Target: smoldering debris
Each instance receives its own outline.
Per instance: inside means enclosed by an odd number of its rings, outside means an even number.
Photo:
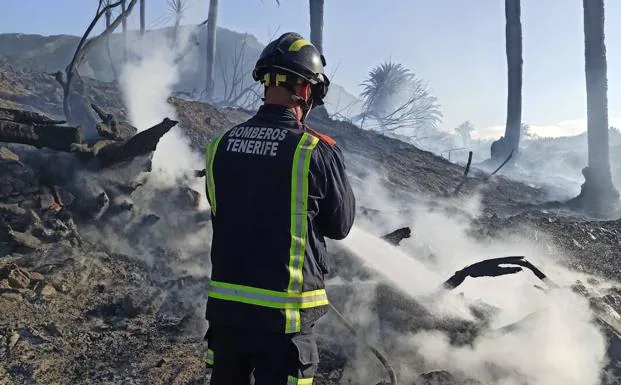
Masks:
[[[123,244],[138,246],[155,233],[150,231],[163,218],[168,226],[172,218],[160,209],[166,206],[178,215],[176,228],[191,233],[187,227],[197,223],[206,224],[198,214],[199,193],[187,187],[161,189],[149,183],[150,159],[159,141],[177,122],[166,118],[154,127],[129,136],[135,129],[119,124],[116,118],[94,106],[104,121],[108,139],[100,138],[82,142],[79,137],[65,141],[61,147],[52,136],[35,137],[38,149],[26,144],[22,137],[1,137],[8,144],[0,150],[0,172],[3,176],[0,186],[0,215],[2,248],[6,253],[43,250],[58,242],[77,247],[83,244],[83,235],[78,232],[78,223],[91,242],[101,242],[101,233],[123,234]],[[18,123],[36,129],[41,124],[49,125],[58,123],[42,115],[25,111],[0,109],[0,116],[5,119],[0,121]],[[143,206],[137,205],[133,198],[141,188],[148,190],[139,194]],[[114,251],[114,242],[105,242],[107,248]],[[179,226],[185,214],[184,226]],[[196,222],[186,220],[196,217]]]
[[[19,337],[9,352],[0,343],[0,367],[7,368],[8,374],[0,368],[0,382],[7,380],[77,383],[102,378],[115,382],[150,376],[151,367],[131,365],[141,349],[143,339],[147,338],[156,362],[171,343],[182,344],[175,347],[181,364],[202,379],[205,375],[197,342],[203,337],[205,324],[202,314],[207,271],[203,262],[207,246],[203,234],[192,239],[181,234],[198,234],[208,222],[209,215],[199,209],[200,194],[182,183],[177,187],[161,187],[151,179],[151,160],[159,142],[178,122],[165,118],[153,127],[140,132],[93,104],[102,121],[97,127],[100,137],[82,141],[79,129],[28,111],[0,109],[0,188],[0,305],[3,314],[0,326],[0,341],[6,335],[41,336],[41,340]],[[51,365],[55,370],[39,373],[39,365]],[[30,364],[31,370],[22,372],[16,369]],[[16,331],[5,329],[9,324],[17,325]],[[194,341],[185,347],[181,346],[187,340]],[[71,135],[52,135],[68,131]]]
[[[411,236],[411,229],[408,227],[404,227],[393,231],[383,236],[382,238],[387,241],[394,245],[399,245],[399,244],[403,239],[408,238]]]
[[[119,162],[99,162],[96,149],[129,139],[133,126],[107,112],[109,105],[101,104],[99,138],[80,143],[86,146],[84,154],[22,144],[7,144],[0,148],[2,173],[0,218],[11,227],[0,234],[1,267],[0,300],[4,316],[0,328],[0,342],[0,381],[56,383],[115,382],[203,383],[209,375],[201,360],[205,289],[208,281],[209,211],[197,206],[198,188],[191,188],[194,165],[164,185],[158,183],[151,152]],[[366,339],[383,347],[403,384],[474,384],[478,374],[462,370],[469,365],[485,373],[504,374],[514,363],[497,361],[511,353],[493,348],[519,345],[529,334],[510,340],[488,339],[489,323],[501,309],[485,302],[468,301],[466,314],[446,314],[388,284],[380,275],[348,257],[349,249],[329,244],[334,284],[329,287],[330,298]],[[418,258],[426,264],[445,269],[428,281],[436,287],[458,268],[494,254],[504,255],[511,243],[502,250],[482,237],[479,248],[465,247],[460,235],[463,231],[512,229],[521,218],[504,217],[508,200],[517,209],[535,193],[530,189],[498,179],[489,181],[485,204],[462,202],[463,196],[472,194],[477,175],[465,184],[456,200],[432,202],[438,194],[422,199],[418,196],[393,208],[375,195],[362,205],[372,208],[356,219],[374,221],[371,232],[384,246],[392,247],[380,237],[393,229],[404,256]],[[464,170],[427,157],[409,147],[401,152],[383,138],[334,125],[349,161],[352,150],[367,154],[379,147],[390,166],[391,187],[420,188],[414,183],[419,179],[425,192],[453,191]],[[320,333],[321,366],[315,382],[325,385],[352,383],[376,384],[387,376],[374,358],[328,316],[322,323]],[[533,239],[545,245],[549,240],[543,233],[556,225],[554,236],[574,248],[572,238],[596,259],[600,257],[597,242],[606,243],[606,256],[612,260],[619,232],[617,224],[569,223],[548,212],[537,217]],[[614,320],[619,299],[612,287],[585,279],[573,287],[585,300],[581,305],[600,307]],[[563,345],[556,339],[533,350],[546,352],[590,368],[598,365],[592,361],[571,359],[550,347]],[[567,334],[571,346],[584,339],[600,340],[591,331],[577,328],[577,335]],[[557,364],[542,361],[543,365],[520,368],[536,374],[561,370]],[[186,115],[202,106],[177,99],[174,105]],[[192,129],[208,138],[214,132],[203,129],[205,119],[202,113]],[[141,113],[140,129],[145,129],[143,115],[157,123],[164,117],[148,114],[152,108]],[[570,327],[584,325],[590,313],[584,311]],[[519,360],[529,363],[526,349],[516,349]],[[589,271],[595,263],[577,259]],[[490,281],[488,291],[504,288]],[[449,296],[463,305],[460,293]],[[388,263],[391,257],[382,253],[381,263]],[[554,316],[564,315],[575,316],[574,312],[556,312]],[[217,110],[219,118],[234,112]],[[405,223],[415,230],[406,236]],[[425,203],[424,207],[412,207],[411,202]],[[538,325],[544,325],[546,318],[533,320]],[[157,141],[157,152],[167,142]],[[457,225],[445,218],[460,218]],[[471,225],[464,226],[460,219],[471,221]],[[468,278],[464,283],[467,290],[472,283]],[[488,212],[490,202],[496,217]],[[518,333],[528,328],[521,324]]]

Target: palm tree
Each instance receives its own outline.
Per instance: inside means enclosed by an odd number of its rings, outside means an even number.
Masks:
[[[123,18],[122,23],[123,44],[124,60],[125,61],[127,61],[128,57],[128,51],[127,30],[127,18]],[[126,0],[121,1],[122,13],[126,13],[127,7]]]
[[[309,0],[310,22],[310,36],[311,42],[323,55],[323,30],[324,8],[324,0]],[[280,5],[280,0],[276,0],[277,4]]]
[[[504,137],[492,144],[492,158],[496,160],[505,160],[513,151],[514,155],[519,149],[521,125],[522,105],[522,42],[521,9],[520,0],[505,0],[506,33],[506,49],[508,81],[507,108],[507,117]]]
[[[365,119],[370,118],[375,120],[380,131],[385,132],[393,132],[405,127],[416,131],[428,129],[435,129],[441,120],[442,114],[436,98],[430,95],[425,83],[402,65],[388,61],[372,69],[366,79],[362,84],[363,88],[361,95],[363,102],[363,113],[352,120],[362,119],[361,126],[364,126]]]
[[[585,179],[580,196],[582,207],[597,215],[609,214],[612,207],[616,208],[619,202],[619,194],[612,182],[610,162],[607,87],[607,63],[604,36],[605,17],[604,6],[604,0],[583,0],[585,48],[585,66],[587,101],[588,166],[582,171]]]
[[[393,98],[400,90],[403,84],[412,80],[413,76],[407,68],[400,64],[388,61],[372,69],[365,80],[362,84],[363,90],[361,97],[364,101],[364,110],[375,115],[387,113],[393,102]]]
[[[469,121],[467,121],[460,124],[456,129],[455,127],[455,131],[461,138],[463,147],[467,147],[470,146],[471,139],[472,133],[475,129],[474,125]]]
[[[521,9],[520,0],[505,0],[506,28],[506,51],[508,70],[508,87],[507,110],[507,116],[505,136],[511,149],[517,152],[519,146],[521,126],[522,104],[522,38],[521,15]]]
[[[324,5],[324,0],[309,0],[310,22],[310,36],[311,42],[323,55],[323,39]]]
[[[140,32],[141,36],[144,36],[145,31],[146,19],[146,15],[145,17],[146,11],[146,3],[145,5],[146,0],[140,0]]]
[[[176,43],[178,38],[180,24],[185,15],[187,4],[187,0],[168,0],[169,10],[174,14],[175,22],[173,32],[173,47]]]
[[[109,28],[112,22],[112,9],[108,8],[105,12],[106,24],[106,28]],[[111,1],[112,0],[107,0],[103,1],[103,6],[106,7],[110,6],[112,4]],[[108,41],[109,39],[107,36],[106,40]]]
[[[205,88],[207,100],[213,100],[214,95],[214,69],[216,49],[216,43],[218,4],[218,0],[210,0],[207,27],[207,45],[206,68],[206,81]]]

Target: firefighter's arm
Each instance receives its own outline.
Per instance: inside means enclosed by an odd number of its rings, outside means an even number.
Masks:
[[[355,197],[347,176],[341,151],[336,145],[328,145],[321,142],[314,154],[311,167],[314,169],[316,185],[320,197],[317,218],[320,233],[325,237],[337,240],[345,238],[349,233],[353,225],[355,214]]]

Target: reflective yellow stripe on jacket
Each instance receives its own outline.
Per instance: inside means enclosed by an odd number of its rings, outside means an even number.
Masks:
[[[276,291],[217,281],[210,281],[208,292],[209,297],[238,302],[259,306],[284,310],[286,319],[285,333],[292,333],[299,332],[301,328],[300,309],[329,305],[325,289],[303,292],[303,269],[308,226],[307,219],[308,197],[308,177],[312,153],[320,139],[304,132],[294,152],[291,179],[291,200],[290,204],[291,224],[291,238],[288,269],[289,273],[287,291]],[[213,166],[215,154],[220,138],[207,145],[207,188],[214,216],[216,215],[215,185],[213,177]]]
[[[206,150],[206,183],[207,191],[212,213],[215,217],[216,213],[216,204],[215,187],[215,183],[213,173],[213,166],[216,152],[217,148],[222,136],[219,136],[214,140],[208,143]]]
[[[291,234],[291,238],[289,268],[289,280],[288,291],[294,293],[301,293],[303,285],[303,267],[306,244],[307,226],[308,190],[308,177],[312,152],[318,143],[319,139],[311,135],[304,133],[298,144],[294,155],[291,179],[291,226],[290,230]],[[301,327],[299,309],[287,309],[285,313],[286,317],[286,333],[293,333],[299,331]]]

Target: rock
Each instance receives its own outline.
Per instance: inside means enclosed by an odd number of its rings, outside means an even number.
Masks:
[[[6,293],[2,293],[2,298],[11,300],[16,301],[21,301],[23,298],[22,294],[18,292],[4,292]]]
[[[12,151],[5,147],[0,147],[0,159],[8,160],[13,161],[19,161],[19,156],[12,152]]]
[[[161,358],[163,359],[160,359],[156,365],[156,367],[161,367],[168,362],[167,361],[165,358]]]
[[[43,325],[43,328],[50,336],[55,337],[60,337],[63,335],[62,334],[56,325],[52,323],[47,324]]]
[[[50,243],[59,241],[63,238],[61,233],[56,231],[52,229],[45,228],[41,226],[33,229],[32,234],[38,239],[44,242]]]
[[[61,293],[65,294],[69,292],[69,286],[67,285],[63,282],[56,282],[52,284],[56,290],[57,291]]]
[[[9,234],[12,240],[18,247],[30,250],[37,250],[42,248],[42,242],[37,238],[30,234],[25,232],[21,232],[10,230]]]
[[[39,187],[38,180],[33,170],[22,163],[18,161],[10,159],[5,159],[0,156],[0,175],[3,175],[0,179],[0,198],[4,198],[28,195],[37,191]]]
[[[30,220],[30,224],[34,226],[40,225],[41,223],[41,219],[37,212],[32,209],[29,209],[27,214],[28,214]]]
[[[11,271],[8,276],[8,282],[12,288],[25,289],[29,287],[30,283],[30,279],[28,273],[20,268],[16,268]]]
[[[44,193],[39,196],[39,206],[41,210],[45,211],[50,209],[56,204],[55,199],[53,195],[49,193]]]
[[[20,334],[18,332],[14,331],[13,331],[9,337],[8,344],[8,346],[9,350],[13,349],[18,342],[20,338]]]
[[[19,205],[15,204],[4,204],[0,203],[0,215],[10,215],[21,216],[26,214],[27,213],[25,209],[21,208]]]
[[[36,292],[41,296],[46,297],[54,296],[57,292],[56,289],[50,284],[40,284],[41,288]]]
[[[2,223],[13,229],[20,231],[25,231],[32,223],[32,218],[25,209],[21,207],[16,204],[0,204],[0,223]]]
[[[61,206],[66,207],[71,205],[75,199],[75,196],[70,192],[67,190],[63,188],[58,186],[54,186],[54,193],[56,200]]]
[[[34,281],[44,281],[45,279],[45,278],[41,273],[37,272],[30,272],[29,275],[31,280]]]

